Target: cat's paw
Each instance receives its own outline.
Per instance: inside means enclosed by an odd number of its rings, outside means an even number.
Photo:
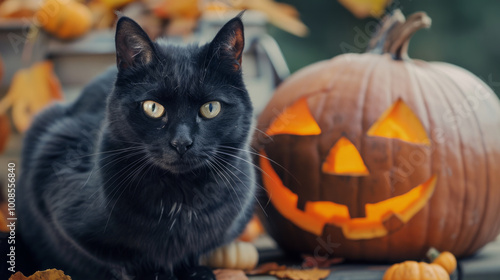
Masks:
[[[197,266],[189,269],[178,274],[177,275],[178,279],[183,280],[216,280],[216,278],[213,272],[210,268],[203,266]]]

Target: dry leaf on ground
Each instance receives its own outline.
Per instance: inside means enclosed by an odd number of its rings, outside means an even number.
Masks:
[[[53,63],[50,61],[44,61],[35,64],[29,68],[19,70],[14,76],[10,87],[5,97],[0,102],[0,115],[4,114],[9,107],[12,107],[12,117],[14,125],[18,131],[23,132],[27,130],[34,115],[53,101],[62,99],[62,93],[60,84],[53,71]]]
[[[17,272],[8,279],[11,280],[71,280],[71,277],[65,275],[63,271],[54,269],[47,269],[49,270],[42,271],[38,271],[34,274],[28,277],[24,276],[21,272]]]
[[[314,269],[289,269],[277,271],[271,271],[270,274],[282,279],[303,280],[318,280],[326,278],[330,274],[330,270],[313,268]]]
[[[269,272],[274,271],[286,270],[288,268],[284,265],[279,265],[278,263],[274,262],[270,262],[268,263],[264,263],[255,268],[251,270],[246,271],[246,274],[249,275],[262,275],[269,274]]]
[[[311,268],[315,267],[322,268],[328,268],[332,266],[343,262],[345,260],[342,258],[334,258],[316,257],[312,255],[310,255],[304,254],[303,256],[302,254],[303,262],[301,266],[305,268]]]
[[[248,280],[248,278],[242,270],[224,269],[218,269],[213,271],[215,276],[217,280]]]

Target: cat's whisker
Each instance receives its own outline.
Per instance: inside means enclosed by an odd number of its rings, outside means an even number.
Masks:
[[[272,176],[265,171],[260,167],[248,160],[237,156],[232,154],[221,152],[223,151],[218,151],[219,153],[234,157],[235,158],[246,162],[252,165],[260,171],[266,176],[273,180],[272,177]],[[269,199],[271,199],[272,194],[269,194]],[[293,178],[295,178],[294,176]],[[297,180],[296,178],[295,180]],[[286,172],[286,169],[285,170]]]
[[[106,205],[106,207],[108,206],[111,201],[114,197],[115,190],[119,190],[122,186],[122,182],[129,178],[137,171],[136,167],[142,163],[142,162],[147,158],[143,156],[143,157],[128,164],[105,182],[103,184],[105,187],[111,179],[115,177],[116,177],[109,185],[115,186],[112,189],[109,193],[106,198],[109,198],[112,193],[113,195]],[[117,185],[116,182],[121,178],[122,178],[120,182]],[[124,179],[122,177],[125,175]]]
[[[273,163],[278,167],[280,168],[289,175],[298,183],[300,184],[299,180],[290,172],[283,166],[274,160],[268,157],[256,152],[248,151],[251,154],[266,159],[272,163]],[[220,148],[223,148],[236,150],[245,151],[245,150],[229,146],[219,145]],[[262,171],[256,164],[252,163],[254,166],[258,168]],[[228,155],[233,155],[231,154],[225,154]]]
[[[262,134],[266,137],[266,139],[270,140],[271,142],[275,142],[274,141],[273,137],[268,134],[265,132],[257,128],[256,126],[252,125],[251,124],[251,128],[253,128],[253,130]]]
[[[93,167],[91,171],[87,180],[88,181],[91,175],[95,172],[100,171],[110,164],[115,163],[115,164],[119,162],[128,157],[135,156],[140,154],[143,153],[142,149],[140,150],[133,151],[128,154],[123,155],[119,156],[118,157],[111,160],[97,169],[94,168],[97,166],[97,163],[107,159],[110,157],[119,155],[129,151],[125,151],[109,155],[97,161],[96,162]],[[82,188],[84,187],[83,185]]]
[[[148,158],[144,156],[138,160],[133,164],[131,165],[132,167],[137,169],[135,169],[135,171],[131,173],[127,176],[121,180],[121,182],[117,184],[118,188],[119,189],[122,185],[123,182],[130,178],[134,177],[143,169],[145,165],[141,164],[145,162],[149,159]],[[115,207],[122,195],[128,187],[130,184],[130,180],[129,183],[124,187],[122,187],[122,190],[119,195],[109,212],[109,216],[108,218],[103,232],[105,232],[109,223],[109,221],[112,215],[112,213]],[[117,192],[113,191],[109,194],[114,193],[113,195],[106,206],[105,207],[106,209],[109,205],[109,202],[111,202],[114,198]],[[136,165],[140,164],[140,168],[136,168],[138,166]]]
[[[252,178],[254,177],[247,174],[232,164],[227,160],[223,157],[219,155],[218,156],[216,151],[214,151],[212,155],[215,158],[230,166],[235,169],[253,182],[257,186],[263,190],[267,192],[267,190],[259,184],[258,183],[257,181]]]
[[[241,208],[242,206],[242,204],[240,198],[236,192],[232,184],[226,176],[226,175],[230,176],[229,175],[225,173],[223,169],[221,168],[220,164],[214,161],[212,161],[212,162],[219,172],[218,171],[219,176],[222,175],[222,176],[227,182],[229,186],[233,191],[240,204]]]
[[[135,152],[135,153],[118,157],[119,158],[114,159],[102,166],[98,169],[95,171],[104,170],[104,167],[114,162],[115,164],[120,162],[130,157],[131,156],[136,156],[141,154],[143,152]],[[107,184],[109,181],[118,175],[122,176],[121,174],[124,169],[131,169],[130,164],[125,164],[125,165],[122,169],[117,172],[106,181],[103,185]],[[99,191],[97,190],[88,198],[90,199]]]
[[[239,91],[244,92],[242,93],[246,93],[248,92],[244,89],[231,85],[223,85],[229,87],[230,87]]]
[[[97,163],[93,166],[86,181],[82,186],[81,189],[85,187],[88,182],[93,174],[104,169],[104,168],[110,164],[115,163],[115,164],[120,162],[131,156],[135,156],[140,154],[143,152],[141,151],[136,151],[132,153],[120,156],[101,166],[97,169],[94,168],[97,166]],[[98,193],[99,189],[98,189],[92,193],[88,198],[89,199],[91,199],[94,195]]]
[[[235,166],[233,165],[229,162],[221,157],[220,157],[215,154],[213,154],[214,159],[219,160],[228,165],[234,168],[242,174],[251,180],[254,184],[262,189],[267,192],[267,190],[259,184],[250,176],[245,173]],[[235,177],[247,188],[247,190],[251,191],[249,186],[242,181],[239,177],[226,167],[233,175]],[[268,216],[263,207],[256,196],[254,192],[251,192],[265,215]],[[266,202],[269,203],[269,202],[270,201]]]
[[[211,167],[210,169],[216,176],[214,176],[214,178],[218,186],[223,187],[225,186],[218,181],[217,176],[222,180],[223,180],[221,175],[220,175],[217,167],[209,160],[207,160],[206,163]],[[234,198],[231,192],[230,191],[230,195],[233,201],[234,201]]]
[[[219,166],[220,170],[225,174],[231,179],[232,183],[228,181],[229,185],[235,194],[240,204],[240,207],[243,208],[243,204],[242,204],[240,196],[237,193],[235,188],[234,187],[233,183],[236,184],[236,183],[234,180],[227,171],[228,170],[226,166],[225,166],[219,162],[218,162],[216,158],[213,158],[213,163]],[[226,177],[225,175],[224,177]]]
[[[81,159],[88,157],[89,157],[106,154],[113,153],[130,151],[138,149],[142,149],[142,147],[128,147],[126,148],[125,148],[100,152],[88,154],[83,155],[83,156],[71,158],[72,160]]]

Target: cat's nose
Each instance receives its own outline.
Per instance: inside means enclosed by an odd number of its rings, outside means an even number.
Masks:
[[[181,138],[179,139],[175,139],[170,142],[171,146],[174,147],[181,156],[191,147],[192,147],[193,142],[191,139],[187,138]]]
[[[190,133],[190,129],[188,125],[184,124],[181,124],[176,128],[174,136],[171,140],[170,143],[172,147],[176,149],[178,153],[182,156],[193,144],[193,141]]]

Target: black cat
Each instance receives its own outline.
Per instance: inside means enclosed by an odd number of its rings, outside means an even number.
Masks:
[[[252,116],[252,106],[242,79],[241,61],[244,44],[243,25],[239,17],[230,20],[218,33],[212,42],[202,46],[179,47],[151,41],[137,23],[123,16],[117,23],[116,37],[117,69],[111,69],[87,86],[79,98],[70,105],[56,104],[39,115],[26,135],[22,157],[22,172],[18,189],[18,219],[21,238],[34,257],[38,269],[59,268],[76,280],[113,279],[213,279],[212,271],[198,265],[199,256],[237,237],[249,219],[254,206],[254,172],[248,150]]]

